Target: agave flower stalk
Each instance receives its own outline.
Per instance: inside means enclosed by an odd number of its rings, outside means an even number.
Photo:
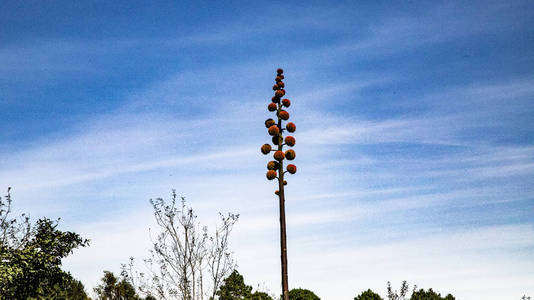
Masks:
[[[270,118],[265,121],[265,125],[272,138],[273,147],[269,144],[264,144],[261,148],[261,152],[266,155],[272,153],[275,160],[268,163],[266,176],[268,180],[278,179],[278,188],[275,192],[279,199],[280,219],[281,266],[282,282],[283,300],[289,300],[287,260],[286,226],[285,207],[285,201],[284,186],[288,183],[284,179],[285,173],[295,174],[297,170],[296,166],[292,164],[288,164],[284,172],[284,160],[294,160],[296,156],[295,150],[290,149],[284,152],[284,146],[294,147],[296,141],[294,137],[288,135],[284,137],[284,130],[291,133],[296,130],[295,123],[289,122],[283,127],[283,122],[289,120],[290,116],[286,109],[291,105],[291,101],[287,98],[281,99],[286,95],[283,71],[282,69],[277,69],[277,74],[275,80],[275,84],[273,87],[274,95],[271,102],[268,106],[268,111],[275,112],[277,120]]]

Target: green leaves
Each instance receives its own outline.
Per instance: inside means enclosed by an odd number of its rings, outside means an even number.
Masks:
[[[0,299],[67,299],[62,296],[72,292],[80,297],[73,296],[68,299],[85,299],[86,295],[79,281],[75,281],[70,274],[61,270],[61,260],[70,254],[76,248],[88,245],[88,240],[81,238],[78,234],[71,232],[64,232],[57,229],[58,222],[45,218],[39,220],[32,226],[28,218],[24,214],[20,220],[10,219],[9,214],[11,210],[11,199],[9,192],[4,201],[0,201]]]

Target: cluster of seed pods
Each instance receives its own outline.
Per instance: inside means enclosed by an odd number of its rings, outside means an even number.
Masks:
[[[267,167],[268,170],[266,174],[267,179],[272,180],[276,178],[283,180],[283,175],[286,171],[291,174],[295,174],[297,170],[296,166],[292,164],[287,164],[285,172],[283,166],[283,160],[294,160],[296,156],[294,149],[290,149],[284,152],[283,146],[293,147],[296,141],[294,137],[289,135],[284,137],[284,131],[291,133],[295,132],[296,128],[295,123],[289,122],[283,126],[283,122],[288,120],[290,116],[286,109],[291,105],[291,101],[284,97],[286,93],[284,88],[285,84],[283,81],[284,77],[282,69],[277,69],[277,74],[273,88],[274,94],[272,101],[267,107],[269,111],[276,114],[277,120],[270,118],[265,121],[265,125],[269,133],[272,137],[272,143],[274,147],[269,144],[264,144],[261,148],[261,152],[266,155],[273,153],[273,161],[268,162]],[[286,186],[287,181],[283,181]],[[278,194],[278,190],[274,193]]]

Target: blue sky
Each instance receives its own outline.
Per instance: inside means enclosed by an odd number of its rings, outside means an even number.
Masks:
[[[70,1],[41,2],[2,1],[0,11],[0,186],[12,186],[16,209],[34,216],[62,217],[62,228],[79,232],[92,240],[91,247],[74,252],[64,265],[90,289],[106,270],[115,270],[132,255],[140,259],[148,253],[148,227],[153,226],[149,198],[169,196],[172,188],[188,198],[203,223],[213,224],[219,210],[242,214],[231,243],[241,272],[249,283],[279,293],[278,216],[273,184],[264,179],[266,159],[259,151],[259,146],[270,140],[264,127],[276,67],[285,68],[287,96],[292,99],[291,120],[297,124],[297,174],[289,179],[287,202],[290,286],[310,288],[324,299],[349,299],[369,287],[385,296],[386,281],[399,285],[402,280],[464,299],[518,299],[524,294],[534,295],[534,121],[534,5],[528,1],[402,2],[264,2],[210,1],[145,3],[128,1],[74,3]]]

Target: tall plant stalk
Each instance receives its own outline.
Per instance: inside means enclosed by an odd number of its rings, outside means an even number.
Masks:
[[[268,170],[266,176],[268,180],[278,179],[278,190],[274,191],[279,198],[280,220],[281,269],[283,300],[289,300],[288,275],[287,244],[286,228],[285,205],[285,198],[284,187],[287,183],[284,179],[284,175],[287,171],[291,174],[296,173],[297,167],[292,164],[288,164],[284,172],[284,159],[293,160],[296,156],[294,150],[290,149],[284,152],[282,148],[286,145],[292,147],[295,145],[295,138],[291,136],[284,137],[283,131],[293,132],[297,129],[294,123],[288,122],[284,129],[283,122],[289,120],[289,113],[284,108],[291,106],[291,101],[286,98],[282,99],[285,95],[285,84],[282,80],[284,79],[283,70],[278,68],[273,89],[275,93],[271,100],[273,101],[268,106],[268,110],[272,112],[276,112],[277,121],[270,118],[265,121],[265,125],[268,129],[268,133],[272,136],[272,143],[276,146],[276,150],[269,144],[264,144],[261,148],[261,152],[266,155],[273,152],[274,161],[270,161],[267,165]]]

